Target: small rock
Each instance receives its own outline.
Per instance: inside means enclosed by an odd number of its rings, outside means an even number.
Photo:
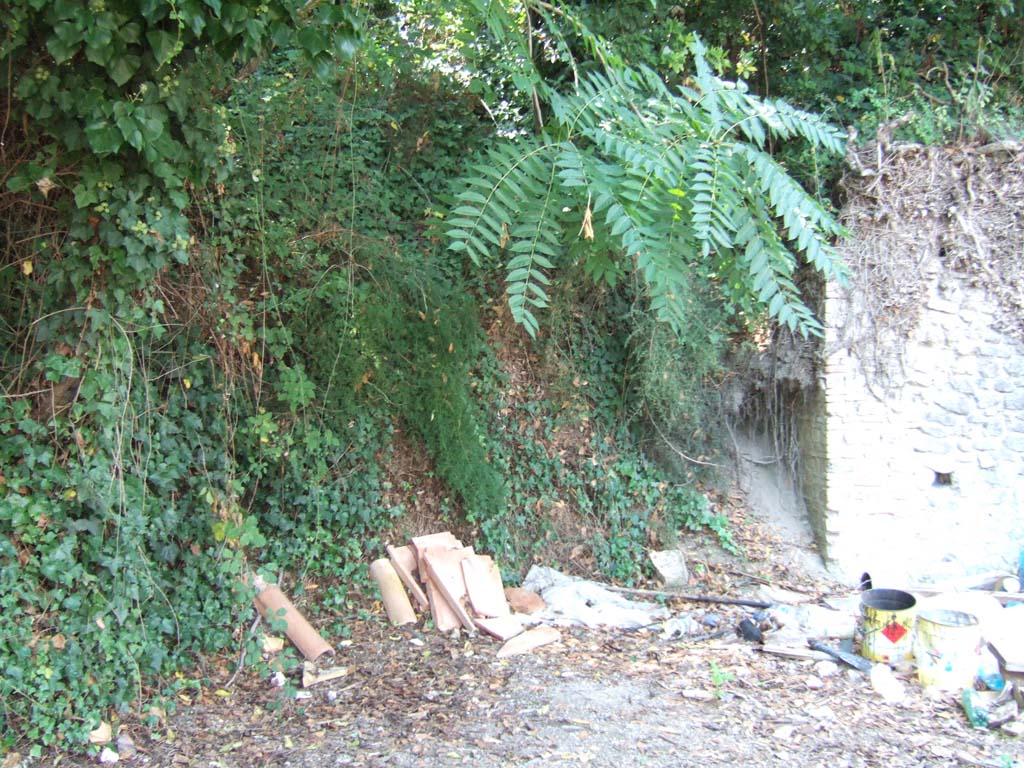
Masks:
[[[782,742],[787,742],[791,740],[795,730],[795,726],[787,724],[779,727],[773,732],[772,737],[774,740]]]
[[[336,691],[331,690],[327,692],[326,697],[329,702],[334,703],[337,699],[338,695]]]
[[[118,762],[120,758],[118,753],[108,747],[104,747],[99,756],[99,762],[102,764],[113,764]]]
[[[805,711],[808,716],[820,721],[832,721],[836,720],[836,715],[833,709],[827,705],[823,705],[818,707],[808,707]]]
[[[706,613],[702,618],[702,623],[706,626],[713,628],[718,626],[721,622],[721,617],[714,613]]]
[[[127,759],[133,757],[136,751],[134,741],[128,733],[122,732],[117,737],[116,741],[117,751],[120,757]]]
[[[295,700],[304,700],[312,698],[312,692],[305,690],[298,690],[295,694]]]
[[[274,674],[272,678],[272,682],[274,686],[279,688],[284,686],[287,682],[287,678],[282,671],[278,670]]]
[[[664,551],[650,551],[649,557],[656,570],[667,588],[683,587],[689,583],[689,574],[685,559],[685,554],[679,550],[666,550]]]
[[[531,590],[517,587],[510,587],[505,589],[505,595],[513,612],[527,614],[532,614],[543,610],[547,607],[544,599],[539,595]]]
[[[1024,721],[1018,719],[1004,724],[1000,728],[1000,733],[1006,734],[1013,737],[1019,737],[1024,736]]]
[[[808,676],[805,680],[805,684],[808,689],[813,690],[819,690],[824,688],[824,682],[821,678],[811,675],[813,676]]]
[[[814,671],[820,678],[827,679],[833,677],[839,673],[839,665],[835,662],[827,660],[818,661],[814,666]]]

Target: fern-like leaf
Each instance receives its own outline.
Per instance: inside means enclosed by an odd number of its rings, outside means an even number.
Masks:
[[[793,278],[801,258],[831,280],[844,274],[830,241],[843,234],[840,225],[764,149],[769,139],[799,139],[826,152],[842,152],[842,134],[819,118],[777,101],[762,100],[748,93],[745,85],[716,78],[706,61],[702,44],[697,39],[692,46],[696,71],[691,83],[673,92],[651,69],[608,68],[581,78],[572,94],[549,94],[552,118],[546,134],[562,139],[542,144],[524,141],[496,147],[465,181],[446,225],[452,249],[464,252],[478,265],[503,257],[512,316],[534,336],[540,329],[535,312],[548,306],[552,272],[572,243],[601,242],[600,273],[609,274],[607,244],[613,244],[644,280],[652,312],[678,329],[685,325],[693,271],[716,276],[728,299],[741,305],[758,304],[777,321],[806,334],[820,332],[820,325],[803,302]]]

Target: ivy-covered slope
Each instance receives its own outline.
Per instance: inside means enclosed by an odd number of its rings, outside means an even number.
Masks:
[[[253,569],[295,585],[313,578],[324,586],[307,608],[329,635],[342,635],[367,563],[379,550],[379,536],[403,514],[402,483],[388,468],[404,440],[423,446],[446,493],[435,513],[468,531],[514,577],[559,532],[592,566],[627,582],[641,575],[644,545],[683,526],[720,525],[693,488],[671,482],[637,452],[613,404],[626,396],[620,382],[630,343],[623,326],[590,324],[573,333],[580,355],[562,356],[552,346],[549,393],[522,400],[492,335],[495,274],[469,271],[432,231],[446,181],[463,168],[464,156],[491,141],[464,96],[438,79],[376,77],[372,61],[312,79],[304,52],[278,53],[234,86],[218,108],[222,137],[210,184],[186,183],[187,207],[176,213],[159,185],[117,188],[139,169],[107,162],[113,181],[96,181],[96,201],[75,193],[84,172],[55,151],[54,186],[12,184],[5,196],[5,231],[15,234],[4,257],[0,447],[0,602],[7,626],[0,638],[2,744],[36,752],[46,747],[86,749],[84,736],[102,721],[174,704],[183,688],[206,685],[193,666],[199,658],[217,658],[224,668],[260,658],[245,575]],[[159,221],[185,214],[188,240],[181,258],[158,259],[144,244],[162,238]],[[527,343],[510,325],[501,349]],[[133,268],[135,255],[153,260]]]

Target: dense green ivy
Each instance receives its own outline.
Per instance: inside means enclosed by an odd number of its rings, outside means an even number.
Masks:
[[[240,311],[221,314],[231,329],[208,321],[225,307],[243,260],[217,263],[220,255],[197,239],[196,195],[230,181],[236,142],[221,101],[236,72],[277,43],[296,47],[308,68],[326,75],[332,62],[350,56],[358,39],[358,21],[343,5],[288,2],[77,2],[28,0],[4,4],[5,28],[0,58],[11,88],[4,104],[3,252],[0,268],[0,566],[5,631],[0,639],[0,747],[24,739],[38,752],[44,744],[77,747],[102,718],[161,694],[162,682],[197,652],[237,647],[238,608],[248,602],[239,577],[249,568],[244,552],[263,544],[237,460],[249,440],[259,444],[261,424],[251,420],[253,387],[233,376],[259,368],[250,352],[246,366],[238,365],[253,327]]]
[[[0,59],[12,82],[11,114],[20,132],[16,144],[25,150],[5,178],[8,191],[29,193],[65,216],[68,236],[51,241],[36,237],[37,253],[20,253],[22,264],[32,263],[46,286],[42,298],[103,304],[117,315],[135,303],[131,292],[147,287],[169,265],[188,261],[192,240],[187,214],[192,191],[212,181],[223,182],[230,170],[234,142],[223,108],[217,106],[216,95],[229,84],[231,73],[271,45],[290,43],[302,50],[316,71],[327,73],[333,60],[351,55],[358,38],[358,21],[346,7],[327,3],[308,6],[295,0],[222,2],[213,0],[127,2],[100,0],[89,2],[24,0],[5,5],[7,32],[0,48]],[[57,269],[44,269],[51,258],[65,261]]]

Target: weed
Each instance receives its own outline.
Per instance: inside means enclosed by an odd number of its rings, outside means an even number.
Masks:
[[[723,699],[727,696],[726,685],[735,679],[735,675],[729,671],[722,669],[714,660],[709,660],[710,676],[710,680],[715,690],[715,694],[719,699]]]

